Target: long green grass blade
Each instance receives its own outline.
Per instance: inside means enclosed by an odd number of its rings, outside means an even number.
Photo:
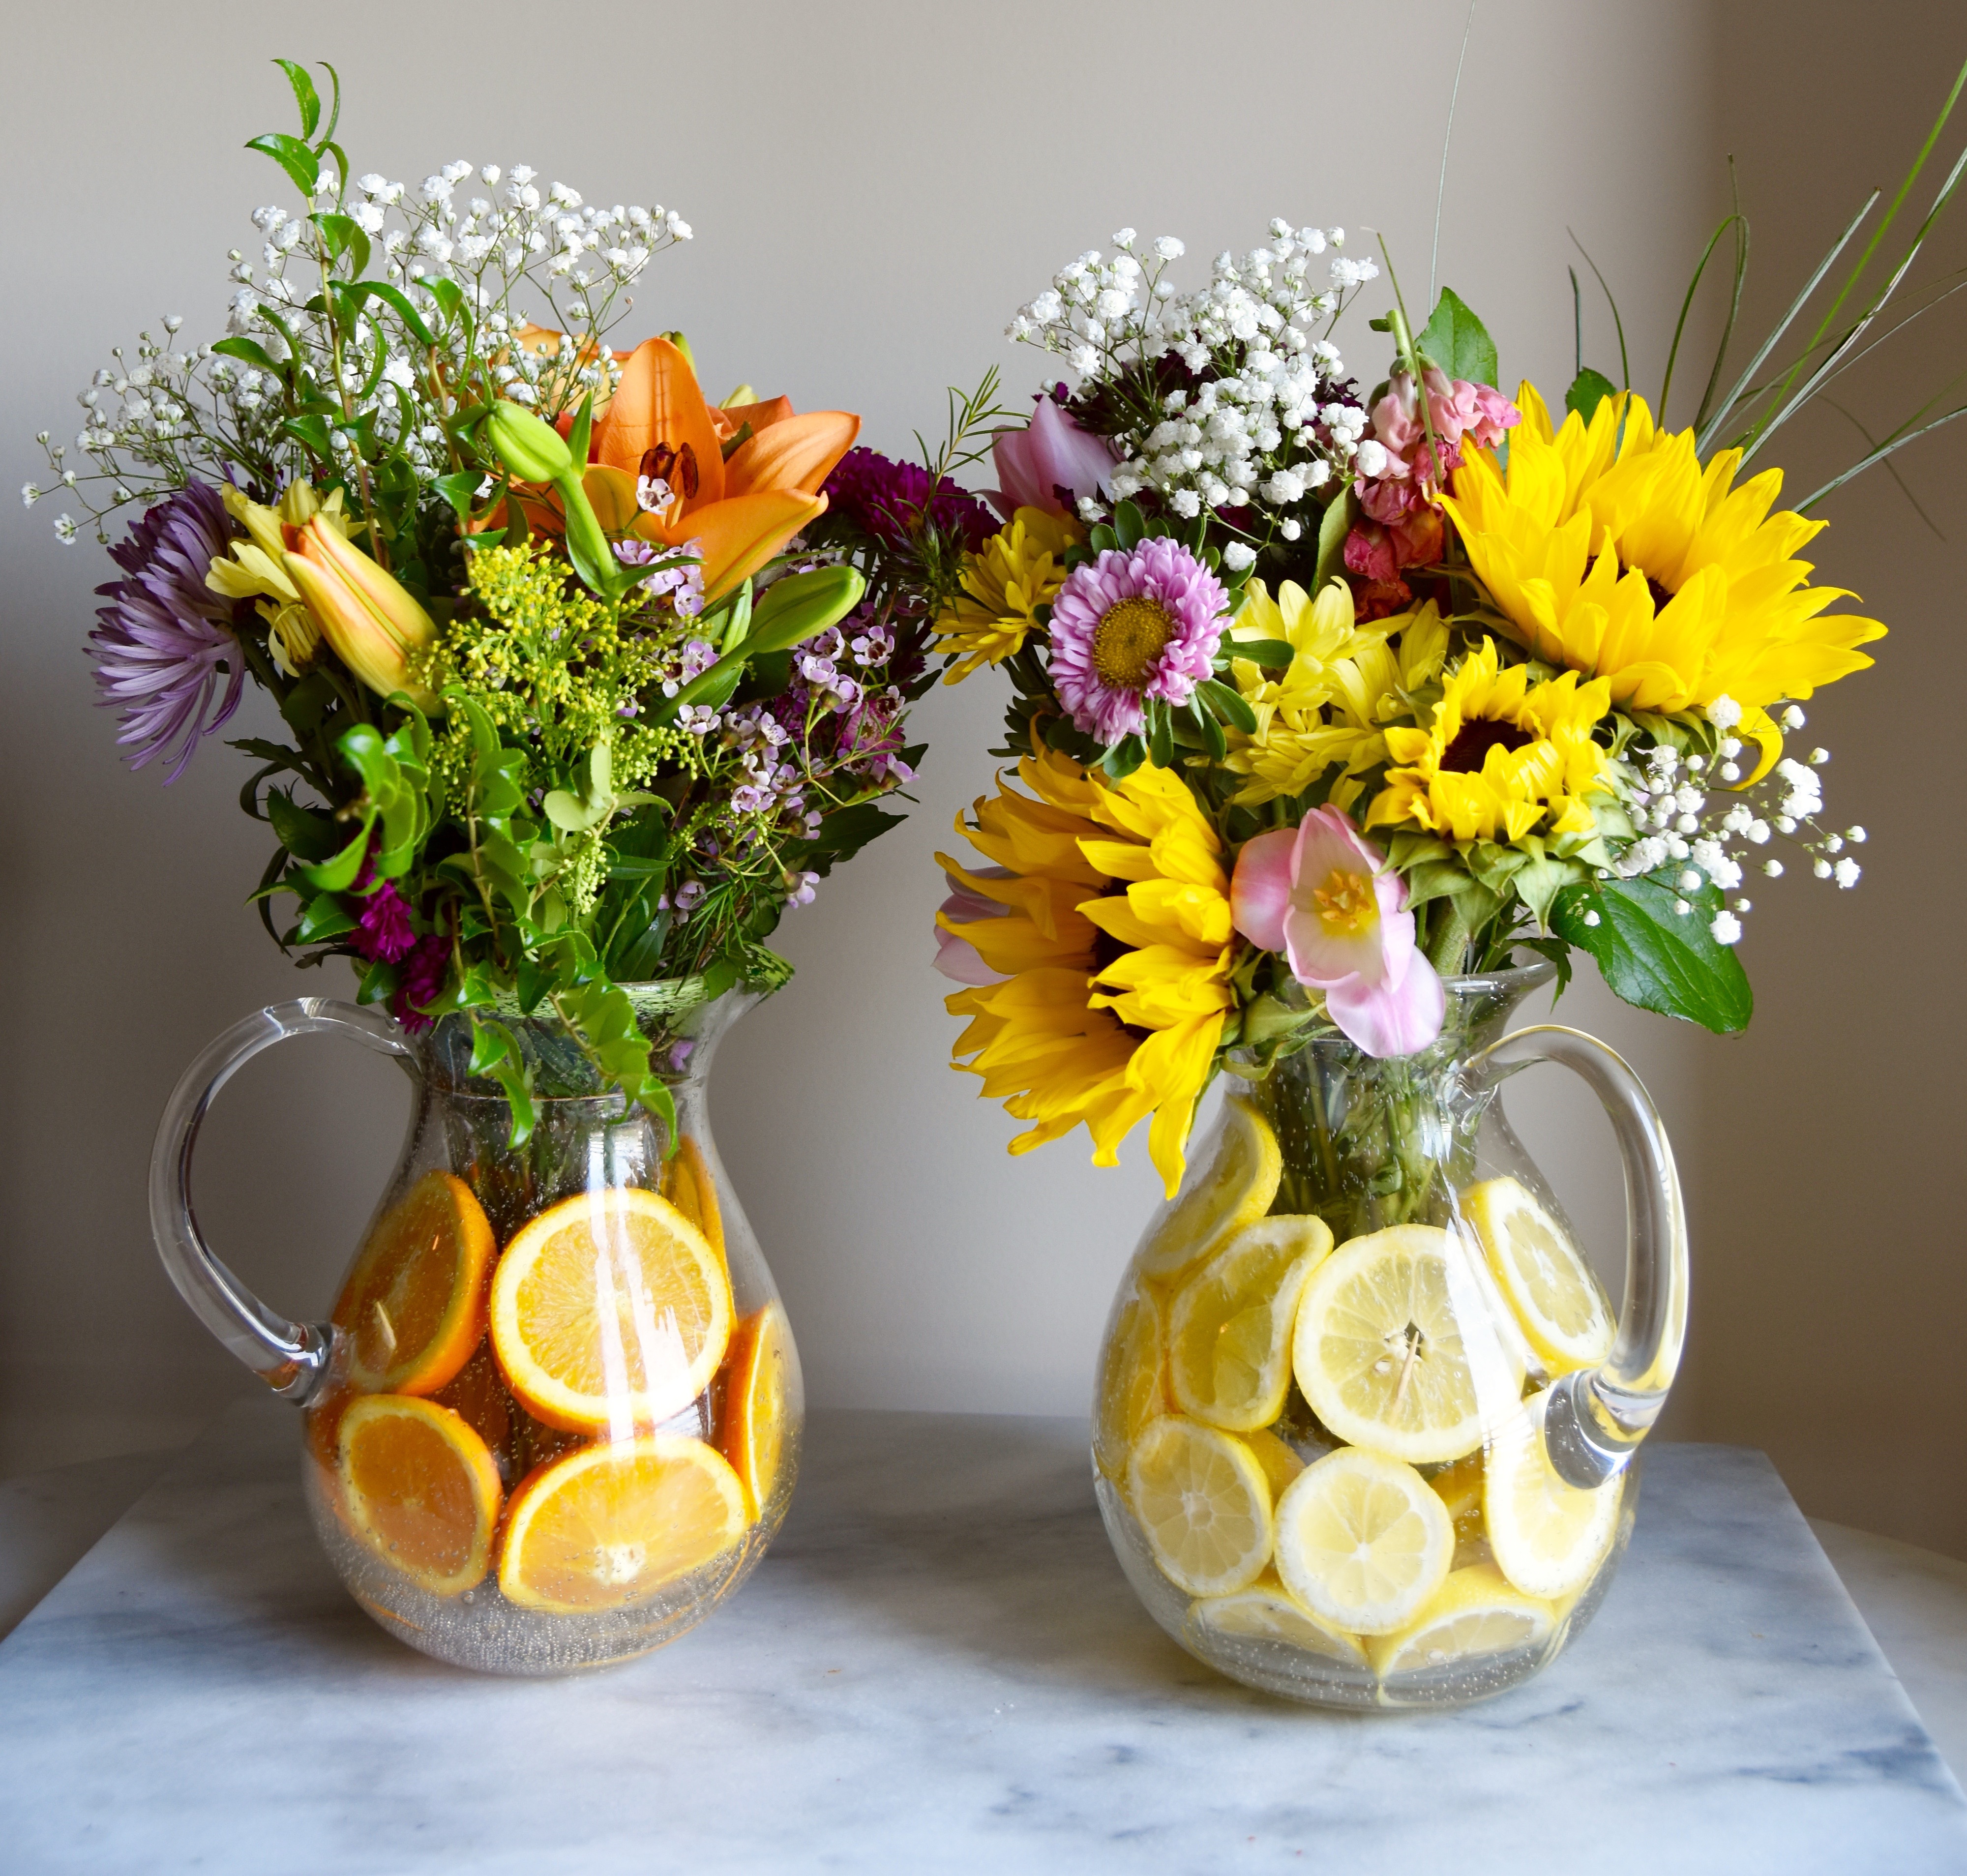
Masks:
[[[1967,170],[1967,149],[1964,147],[1905,254],[1883,289],[1846,337],[1805,383],[1771,415],[1766,412],[1750,434],[1743,460],[1749,460],[1775,432],[1814,396],[1885,307],[1913,266],[1928,234],[1949,203]],[[1781,387],[1786,389],[1801,366],[1800,360]]]
[[[1724,220],[1713,234],[1690,282],[1675,327],[1665,370],[1658,408],[1661,421],[1664,423],[1678,354],[1694,301],[1707,266],[1723,235],[1733,226],[1737,228],[1737,252],[1739,256],[1746,221],[1737,211]],[[1741,269],[1738,265],[1736,297],[1738,304]],[[1723,344],[1724,351],[1727,334],[1724,332]],[[1733,325],[1732,308],[1729,328]]]
[[[1626,343],[1616,300],[1601,271],[1574,232],[1567,228],[1568,233],[1591,270],[1606,297],[1614,320],[1620,354],[1623,388],[1629,392],[1631,388],[1631,378]]]
[[[1912,165],[1897,190],[1885,218],[1874,232],[1851,273],[1848,275],[1804,350],[1805,356],[1820,342],[1833,327],[1843,306],[1867,270],[1934,148],[1967,82],[1967,63],[1963,63],[1943,105]],[[1952,181],[1949,179],[1914,242],[1914,252],[1951,192]],[[1780,399],[1802,366],[1799,359],[1777,396]],[[1892,280],[1894,286],[1912,258],[1910,253]],[[1889,285],[1885,295],[1874,302],[1873,312],[1893,289]],[[1751,442],[1761,428],[1751,434]]]
[[[1898,431],[1844,472],[1818,489],[1797,505],[1796,512],[1802,514],[1861,473],[1914,441],[1967,414],[1967,405],[1962,405],[1919,428]]]
[[[1768,334],[1725,399],[1717,407],[1697,438],[1697,450],[1703,457],[1762,367],[1875,205],[1881,192],[1875,189],[1805,284],[1781,320]]]
[[[1936,538],[1944,541],[1947,537],[1920,503],[1894,462],[1881,458],[1882,465],[1916,514]],[[1878,439],[1873,436],[1859,418],[1846,406],[1826,396],[1821,400],[1857,429],[1869,447],[1875,450],[1880,447]]]

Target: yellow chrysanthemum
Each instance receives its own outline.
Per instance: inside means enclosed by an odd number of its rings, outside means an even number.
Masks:
[[[1812,567],[1794,556],[1826,524],[1771,509],[1781,487],[1781,472],[1772,469],[1735,488],[1741,452],[1723,450],[1702,467],[1692,432],[1659,431],[1644,400],[1628,394],[1604,399],[1588,425],[1573,412],[1556,431],[1539,394],[1526,382],[1516,396],[1524,421],[1510,432],[1507,473],[1487,451],[1471,450],[1445,501],[1474,567],[1519,639],[1542,659],[1608,680],[1612,702],[1636,709],[1673,713],[1730,698],[1744,710],[1742,731],[1763,744],[1765,770],[1781,745],[1765,706],[1784,698],[1807,699],[1815,689],[1872,664],[1855,647],[1883,635],[1885,627],[1871,619],[1823,610],[1848,592],[1807,584]]]
[[[1062,559],[1067,549],[1084,538],[1083,531],[1072,519],[1032,507],[1017,509],[1011,521],[966,560],[960,594],[932,624],[941,651],[962,654],[943,681],[956,683],[987,662],[995,665],[1016,653],[1035,625],[1035,609],[1052,599],[1066,577]]]
[[[1333,764],[1344,764],[1345,773],[1329,793],[1332,804],[1348,810],[1364,786],[1361,775],[1388,757],[1383,731],[1389,720],[1412,713],[1407,698],[1438,673],[1446,653],[1448,631],[1433,603],[1364,629],[1355,625],[1351,592],[1342,580],[1333,580],[1314,601],[1294,583],[1284,583],[1274,601],[1260,581],[1252,581],[1232,638],[1281,640],[1291,644],[1294,656],[1281,678],[1270,680],[1255,661],[1239,658],[1232,667],[1235,682],[1258,720],[1254,735],[1233,735],[1226,767],[1248,779],[1235,799],[1245,806],[1301,794]]]
[[[1149,767],[1110,784],[1049,749],[1018,765],[1029,797],[1000,783],[997,798],[976,802],[974,823],[958,829],[1009,877],[967,871],[943,855],[938,861],[972,892],[1007,909],[1003,916],[939,924],[971,944],[1003,981],[951,994],[946,1008],[971,1019],[953,1049],[956,1065],[984,1077],[984,1093],[1032,1126],[1010,1145],[1019,1154],[1086,1124],[1095,1144],[1094,1164],[1113,1165],[1120,1140],[1151,1113],[1150,1154],[1172,1198],[1183,1175],[1186,1140],[1233,999],[1228,980],[1234,928],[1219,840],[1187,787],[1168,771]]]
[[[1448,679],[1429,728],[1388,726],[1384,733],[1388,754],[1396,764],[1367,815],[1366,828],[1411,824],[1446,839],[1516,841],[1535,831],[1549,835],[1590,834],[1597,824],[1585,796],[1605,789],[1609,757],[1592,738],[1592,728],[1610,707],[1609,680],[1602,677],[1582,683],[1576,670],[1534,684],[1523,664],[1500,669],[1494,641],[1486,640]]]

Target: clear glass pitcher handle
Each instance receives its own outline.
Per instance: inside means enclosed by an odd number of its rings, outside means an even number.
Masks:
[[[328,1325],[296,1322],[266,1306],[212,1253],[199,1231],[190,1195],[190,1168],[199,1129],[215,1095],[241,1066],[263,1050],[293,1036],[322,1033],[341,1034],[399,1061],[413,1076],[419,1073],[416,1052],[397,1023],[380,1012],[339,1001],[311,997],[267,1007],[227,1029],[203,1051],[181,1077],[166,1104],[153,1147],[149,1180],[150,1219],[158,1252],[177,1291],[215,1336],[281,1397],[304,1405],[328,1367],[333,1333]]]
[[[1596,1092],[1613,1127],[1624,1169],[1629,1228],[1624,1296],[1614,1343],[1604,1364],[1563,1376],[1552,1387],[1545,1419],[1545,1439],[1552,1464],[1562,1477],[1578,1487],[1594,1488],[1617,1475],[1657,1419],[1677,1372],[1684,1341],[1690,1275],[1684,1207],[1672,1151],[1659,1113],[1639,1077],[1613,1049],[1594,1037],[1564,1026],[1546,1024],[1515,1032],[1471,1058],[1468,1068],[1508,1070],[1540,1061],[1556,1061],[1578,1073]]]

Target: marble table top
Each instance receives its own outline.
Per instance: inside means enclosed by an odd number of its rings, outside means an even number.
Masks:
[[[793,1514],[775,1548],[734,1603],[661,1654],[593,1677],[550,1683],[490,1681],[440,1666],[389,1640],[349,1601],[316,1549],[299,1498],[296,1419],[274,1403],[237,1407],[165,1474],[0,1647],[0,1864],[26,1871],[567,1871],[1296,1870],[1326,1860],[1358,1871],[1646,1867],[1682,1874],[1967,1871],[1967,1803],[1775,1472],[1742,1448],[1664,1445],[1650,1454],[1636,1540],[1598,1620],[1550,1671],[1500,1699],[1455,1713],[1353,1717],[1298,1709],[1221,1681],[1167,1640],[1126,1587],[1093,1506],[1082,1425],[1009,1418],[843,1413],[816,1419]]]

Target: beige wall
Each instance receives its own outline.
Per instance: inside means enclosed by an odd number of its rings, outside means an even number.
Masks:
[[[1184,236],[1193,259],[1256,241],[1271,214],[1386,230],[1413,294],[1425,286],[1441,116],[1463,17],[1455,0],[1386,9],[1358,5],[853,5],[616,10],[611,43],[554,40],[541,9],[496,4],[439,15],[366,3],[341,10],[331,45],[254,12],[189,4],[13,10],[0,111],[10,205],[0,274],[11,370],[0,381],[0,426],[25,477],[33,431],[74,427],[70,398],[108,347],[167,310],[216,326],[227,246],[253,247],[247,212],[286,192],[242,140],[285,121],[273,53],[337,51],[352,92],[344,131],[354,163],[413,180],[450,157],[532,163],[596,196],[661,198],[694,222],[696,244],[656,270],[636,325],[690,330],[708,374],[866,412],[867,441],[894,450],[938,417],[942,386],[997,363],[1022,386],[1041,365],[1003,344],[1002,321],[1061,263],[1122,223]],[[1910,901],[1911,842],[1860,758],[1883,740],[1887,689],[1935,718],[1913,752],[1936,772],[1947,743],[1928,650],[1944,642],[1940,573],[1959,563],[1872,490],[1851,502],[1830,566],[1902,621],[1890,679],[1824,713],[1850,810],[1899,838],[1871,848],[1873,893],[1771,895],[1749,950],[1765,1011],[1753,1041],[1724,1046],[1622,1009],[1591,985],[1562,1007],[1629,1053],[1675,1126],[1697,1213],[1697,1332],[1679,1429],[1769,1444],[1815,1509],[1967,1548],[1967,1530],[1933,1522],[1912,1482],[1943,1471],[1962,1415],[1943,1322],[1960,1329],[1961,1288],[1937,1233],[1943,1094],[1930,1033],[1944,991],[1878,980]],[[239,759],[212,747],[173,789],[118,771],[79,654],[100,551],[50,545],[44,518],[7,505],[5,537],[6,966],[13,1009],[0,1151],[0,1466],[10,1470],[179,1438],[249,1382],[192,1324],[154,1264],[140,1209],[148,1135],[174,1074],[214,1031],[261,1002],[329,986],[288,970],[240,903],[263,860],[262,839],[231,805]],[[927,961],[936,849],[959,805],[985,786],[997,696],[982,681],[932,698],[919,720],[935,741],[916,816],[783,928],[799,978],[735,1033],[719,1074],[719,1137],[786,1293],[819,1402],[1056,1412],[1080,1410],[1109,1294],[1154,1190],[1137,1151],[1119,1173],[1094,1173],[1076,1142],[1013,1163],[1002,1151],[1013,1126],[944,1066],[951,1029]],[[1505,370],[1561,387],[1570,370],[1568,224],[1617,283],[1642,381],[1655,377],[1685,266],[1717,197],[1710,8],[1691,3],[1484,0],[1465,84],[1441,270],[1498,333]],[[202,1148],[199,1193],[213,1238],[244,1274],[294,1309],[321,1306],[394,1151],[406,1094],[389,1068],[312,1041],[254,1065],[224,1097]],[[1604,1131],[1558,1090],[1526,1084],[1520,1106],[1568,1201],[1608,1255],[1623,1213]],[[1772,120],[1752,145],[1774,228],[1826,147]],[[1906,1485],[1866,1498],[1864,1448],[1882,1391],[1905,1424]],[[1839,95],[1854,136],[1895,134],[1900,113],[1881,60],[1878,88]],[[1856,1321],[1878,1338],[1885,1389],[1866,1388],[1837,1351]],[[1833,94],[1849,79],[1821,34],[1798,81]],[[1863,966],[1875,990],[1826,1023],[1824,986]],[[1854,1135],[1894,1177],[1825,1177]],[[1904,1065],[1889,1074],[1859,1054],[1882,1030],[1903,1034]],[[560,67],[560,96],[478,73]],[[489,26],[498,53],[457,55],[469,23]],[[1381,363],[1359,332],[1348,350],[1369,380]],[[1826,1245],[1818,1224],[1836,1206],[1850,1236]]]

